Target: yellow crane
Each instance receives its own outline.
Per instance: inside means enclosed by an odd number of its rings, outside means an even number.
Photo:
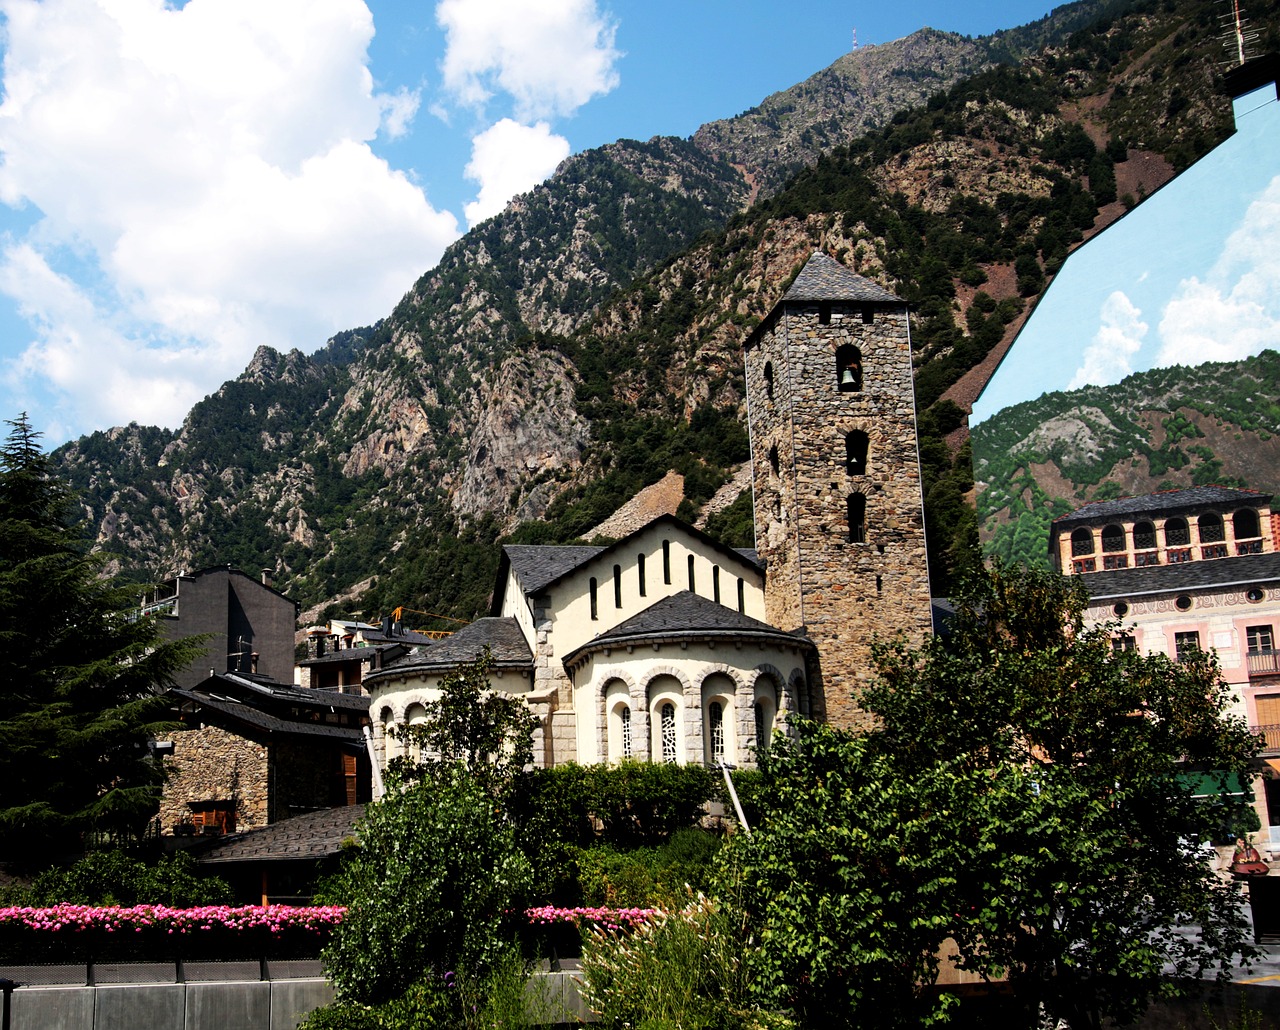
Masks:
[[[402,621],[402,617],[405,612],[423,615],[430,618],[457,623],[461,625],[469,625],[467,621],[434,613],[412,609],[402,606],[393,609],[392,616],[393,620],[398,623]],[[442,639],[450,635],[454,631],[442,630],[421,630],[415,631],[434,640]]]

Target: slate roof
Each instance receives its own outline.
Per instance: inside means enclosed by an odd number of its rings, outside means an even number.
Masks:
[[[327,723],[282,718],[226,696],[209,694],[203,691],[172,688],[168,693],[184,701],[198,704],[202,709],[224,715],[232,720],[269,734],[323,738],[362,745],[362,732],[358,726],[343,726]],[[369,698],[361,697],[363,707],[367,710]],[[315,691],[327,695],[334,693],[330,691]],[[350,698],[356,695],[339,695]]]
[[[793,283],[781,299],[785,302],[822,301],[851,301],[903,304],[901,299],[870,280],[855,273],[820,251],[815,250]]]
[[[684,639],[730,639],[748,637],[769,639],[777,644],[813,648],[807,637],[785,632],[690,591],[684,590],[657,601],[648,608],[596,637],[564,657],[566,667],[581,656],[598,649],[637,643]]]
[[[1203,486],[1161,492],[1087,504],[1053,521],[1053,528],[1058,529],[1079,524],[1089,524],[1115,518],[1135,518],[1145,515],[1158,515],[1244,505],[1252,506],[1269,503],[1273,495],[1250,490],[1243,490],[1212,486]]]
[[[515,618],[487,617],[477,620],[438,642],[432,648],[420,653],[407,655],[385,665],[382,670],[368,674],[364,681],[366,685],[376,682],[383,677],[411,670],[444,670],[477,660],[486,645],[490,648],[495,668],[531,668],[534,657]]]
[[[402,629],[388,633],[383,632],[382,627],[376,627],[372,629],[364,629],[360,630],[362,638],[371,644],[382,645],[402,644],[409,646],[431,646],[436,642],[433,638],[417,631]]]
[[[1172,593],[1216,587],[1240,586],[1280,581],[1280,553],[1269,553],[1187,562],[1169,565],[1150,566],[1082,574],[1078,577],[1094,602],[1160,593]]]
[[[284,684],[266,680],[254,680],[235,673],[217,673],[193,689],[207,693],[215,689],[219,692],[243,693],[265,699],[313,706],[368,710],[368,698],[327,689],[302,688],[292,684]],[[212,686],[216,681],[220,686]]]
[[[344,840],[355,836],[354,825],[364,813],[363,804],[329,809],[294,817],[256,828],[218,838],[217,842],[197,857],[197,862],[202,865],[238,862],[268,862],[312,860],[339,854]]]
[[[356,661],[373,661],[380,651],[384,653],[393,650],[405,651],[409,648],[405,645],[386,644],[382,645],[346,648],[333,651],[321,656],[304,660],[297,663],[300,667],[308,667],[333,663]]]
[[[601,553],[605,548],[601,546],[563,545],[505,545],[503,550],[527,594],[533,594]]]

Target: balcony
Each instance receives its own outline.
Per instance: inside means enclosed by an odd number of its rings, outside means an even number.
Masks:
[[[1261,539],[1255,539],[1257,540],[1237,541],[1237,555],[1258,554],[1263,553],[1263,543]]]
[[[1264,650],[1255,652],[1249,652],[1246,656],[1248,670],[1250,677],[1263,677],[1275,675],[1280,675],[1280,651],[1272,650]]]
[[[1262,735],[1264,739],[1264,743],[1259,753],[1262,756],[1273,756],[1280,755],[1280,725],[1264,725],[1250,726],[1250,732]]]

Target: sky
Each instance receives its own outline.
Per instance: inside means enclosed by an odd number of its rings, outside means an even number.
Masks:
[[[1235,134],[1069,257],[1030,317],[974,408],[971,424],[977,424],[1012,404],[1037,398],[1047,392],[1118,383],[1128,375],[1151,368],[1239,360],[1280,344],[1280,106],[1274,84],[1235,100]]]
[[[569,155],[622,138],[689,135],[703,122],[733,116],[824,68],[854,46],[887,42],[927,26],[976,35],[1024,23],[1048,12],[1047,0],[954,3],[937,0],[880,4],[810,0],[800,7],[771,0],[273,0],[0,0],[0,416],[26,411],[48,447],[93,430],[130,423],[177,427],[193,404],[242,371],[258,345],[315,352],[332,334],[381,319],[458,236],[546,178]]]

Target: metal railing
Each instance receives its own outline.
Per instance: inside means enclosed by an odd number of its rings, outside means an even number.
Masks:
[[[1263,735],[1264,742],[1261,754],[1280,754],[1280,724],[1270,724],[1268,725],[1258,725],[1250,726],[1250,731],[1255,734]]]

